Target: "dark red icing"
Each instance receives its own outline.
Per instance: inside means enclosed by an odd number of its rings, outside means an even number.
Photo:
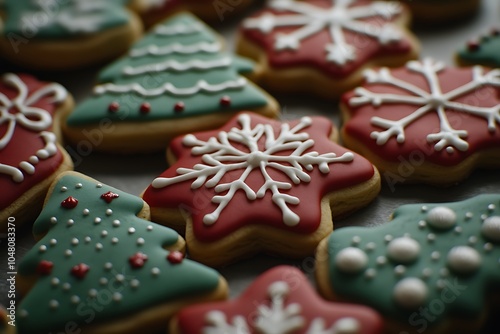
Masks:
[[[439,132],[439,119],[436,111],[431,111],[407,127],[405,131],[406,139],[404,143],[398,144],[393,136],[385,145],[378,145],[369,135],[374,131],[382,131],[384,130],[371,124],[371,118],[377,116],[385,119],[398,120],[414,112],[419,106],[403,104],[385,104],[379,107],[374,107],[370,103],[357,108],[349,107],[350,120],[345,124],[344,132],[359,141],[369,150],[382,159],[393,162],[409,161],[413,159],[425,157],[425,161],[442,166],[454,166],[462,162],[468,157],[477,152],[482,150],[500,147],[500,130],[498,125],[493,133],[487,129],[487,121],[483,118],[466,113],[449,110],[445,111],[453,128],[468,131],[466,140],[469,144],[468,150],[464,151],[455,150],[450,154],[446,150],[436,151],[434,147],[435,143],[427,143],[427,134]],[[500,88],[484,87],[453,100],[475,106],[491,107],[500,105]],[[472,81],[472,68],[455,68],[449,67],[438,74],[442,92],[445,93]],[[406,67],[391,70],[391,74],[395,77],[410,83],[428,92],[429,88],[427,82],[421,74],[408,71]],[[391,86],[380,84],[366,84],[362,86],[373,92],[403,95],[413,95],[405,90]],[[352,91],[345,94],[342,98],[342,103],[347,106],[350,99],[355,95]],[[485,69],[484,73],[490,70]]]
[[[115,113],[119,110],[120,106],[118,102],[113,102],[111,103],[110,103],[108,107],[108,111],[111,113]]]
[[[480,49],[480,45],[479,41],[475,40],[471,40],[467,42],[467,47],[469,51],[476,51]]]
[[[176,112],[180,112],[184,111],[185,107],[185,106],[184,102],[177,102],[174,106],[174,111]]]
[[[285,299],[285,306],[295,303],[300,305],[300,314],[304,319],[304,326],[300,329],[294,330],[289,334],[305,334],[312,321],[317,318],[323,318],[325,322],[325,328],[331,328],[334,323],[343,318],[353,318],[357,320],[360,326],[358,334],[375,334],[382,333],[383,323],[381,316],[369,307],[359,305],[328,302],[318,296],[307,279],[301,271],[293,267],[287,266],[278,266],[264,273],[237,299],[229,301],[200,304],[188,307],[180,311],[177,316],[180,334],[203,333],[204,328],[208,326],[206,319],[207,312],[220,311],[226,315],[226,320],[231,323],[235,316],[241,316],[245,319],[252,334],[261,333],[252,325],[258,315],[257,309],[261,304],[271,308],[271,300],[269,296],[269,286],[276,282],[284,282],[288,284],[289,292]]]
[[[167,259],[168,261],[173,264],[178,264],[182,262],[184,258],[184,254],[182,252],[178,251],[173,251],[172,253],[171,251],[167,257]]]
[[[50,275],[54,266],[54,264],[50,261],[42,260],[38,265],[36,271],[38,274],[46,276]]]
[[[228,96],[223,96],[220,100],[220,105],[224,107],[229,107],[231,104],[231,98]]]
[[[31,175],[24,172],[24,181],[17,183],[8,175],[0,173],[0,188],[2,192],[0,196],[0,209],[6,208],[28,191],[35,185],[43,181],[57,170],[63,161],[62,155],[58,148],[56,155],[44,160],[40,159],[36,165],[35,173]],[[8,145],[0,151],[0,163],[12,166],[18,167],[20,162],[24,161],[28,161],[31,156],[35,155],[38,150],[44,148],[45,144],[38,133],[17,125],[12,139]],[[26,84],[29,90],[30,94],[48,84],[40,81],[31,76],[23,74],[18,74],[19,78]],[[54,117],[54,113],[56,109],[56,105],[52,101],[54,96],[45,96],[32,105],[47,111]],[[7,85],[0,79],[0,92],[5,95],[10,99],[15,98],[18,94],[17,89]],[[8,123],[5,122],[0,125],[0,137],[5,134],[8,128]],[[8,112],[16,113],[15,107]],[[51,131],[53,127],[49,127],[46,131]]]
[[[336,163],[330,164],[330,173],[324,174],[318,170],[318,166],[308,173],[311,177],[311,182],[297,185],[293,184],[292,189],[281,192],[298,197],[302,202],[295,206],[290,206],[293,212],[300,216],[300,222],[296,226],[290,227],[283,223],[282,212],[272,201],[272,196],[269,191],[261,198],[254,201],[249,201],[242,191],[238,191],[230,203],[222,212],[218,220],[212,226],[208,226],[203,223],[203,217],[207,214],[213,212],[218,206],[210,201],[215,195],[214,188],[208,188],[204,186],[195,190],[191,189],[192,180],[174,184],[164,188],[156,189],[151,186],[147,188],[143,196],[144,200],[153,208],[179,208],[191,212],[193,224],[193,230],[196,238],[202,241],[213,241],[225,236],[242,227],[253,224],[266,225],[300,234],[309,234],[315,232],[319,225],[321,218],[320,202],[323,196],[330,192],[339,190],[359,184],[372,178],[374,174],[373,166],[365,158],[355,154],[354,161],[345,163]],[[330,121],[321,117],[313,117],[311,125],[301,132],[307,132],[316,144],[308,151],[315,151],[321,154],[333,152],[340,156],[350,151],[332,142],[329,138],[332,130],[332,125]],[[202,156],[195,156],[191,154],[191,148],[187,147],[182,144],[183,137],[178,137],[172,141],[170,148],[175,157],[179,160],[163,173],[160,177],[174,177],[178,168],[191,168],[195,165],[201,163]],[[239,115],[238,114],[219,130],[196,133],[196,137],[201,140],[207,140],[218,135],[221,130],[228,132],[232,127],[241,127],[237,121]],[[269,119],[249,112],[252,120],[252,127],[259,123],[271,124],[277,136],[281,128],[281,122]],[[245,182],[256,192],[265,182],[259,170],[253,170]],[[289,178],[281,172],[268,168],[269,175],[275,180],[290,182]],[[224,183],[237,179],[241,176],[241,169],[227,173],[223,179]],[[259,143],[260,149],[264,147],[265,135]],[[291,127],[297,124],[299,120],[289,122]],[[284,151],[279,154],[286,155],[292,151]]]
[[[86,275],[90,269],[91,268],[87,265],[83,263],[81,263],[79,264],[74,266],[71,270],[71,275],[79,279],[83,279]]]
[[[103,199],[106,203],[110,203],[115,199],[119,197],[119,195],[110,191],[101,195],[101,199]]]
[[[139,252],[129,258],[129,262],[132,267],[135,268],[142,268],[148,259],[147,255]]]
[[[402,38],[398,41],[382,45],[374,38],[344,29],[345,41],[356,48],[356,59],[341,66],[327,60],[325,46],[332,43],[328,27],[317,33],[301,41],[299,48],[295,50],[275,50],[276,35],[293,32],[301,27],[293,26],[291,27],[277,27],[268,33],[264,33],[257,29],[241,28],[241,32],[245,38],[263,48],[267,56],[270,67],[280,69],[295,68],[299,66],[315,68],[323,74],[330,76],[335,79],[341,79],[347,77],[368,62],[380,57],[391,56],[408,55],[412,50],[412,44],[401,28]],[[397,15],[391,19],[384,19],[381,15],[371,18],[361,20],[377,26],[396,21],[401,15]],[[332,8],[332,0],[311,0],[306,3],[322,8]],[[288,11],[278,11],[271,9],[264,9],[251,17],[259,17],[267,12],[276,15],[289,15],[295,13]],[[373,0],[357,0],[348,8],[369,4]],[[406,11],[406,7],[401,7]]]
[[[62,201],[61,204],[62,207],[67,209],[71,209],[75,208],[78,204],[78,200],[75,198],[71,196],[69,196],[69,197]]]
[[[145,102],[141,104],[140,109],[140,113],[144,114],[148,114],[151,110],[151,106],[150,103],[146,102]]]

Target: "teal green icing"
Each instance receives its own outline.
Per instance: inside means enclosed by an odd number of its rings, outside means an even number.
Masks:
[[[500,195],[482,195],[465,201],[456,203],[407,205],[398,208],[393,215],[393,220],[386,224],[372,228],[353,227],[340,229],[333,232],[328,241],[329,267],[329,282],[336,294],[354,301],[370,305],[386,316],[397,319],[420,330],[425,323],[432,327],[448,316],[467,318],[477,318],[485,309],[485,300],[491,293],[500,289],[500,243],[486,239],[481,232],[482,220],[481,215],[500,216]],[[395,272],[395,266],[403,264],[388,258],[386,265],[381,265],[376,262],[378,256],[387,256],[387,242],[383,240],[387,234],[394,238],[403,237],[406,233],[421,245],[419,257],[413,262],[405,265],[405,274],[398,276]],[[393,295],[393,288],[400,280],[407,277],[417,277],[427,284],[428,295],[425,303],[415,309],[406,309],[395,302]],[[469,245],[478,251],[482,259],[481,267],[472,274],[457,274],[447,267],[447,254],[452,247]],[[335,263],[336,255],[345,247],[357,247],[365,251],[368,257],[367,267],[359,273],[350,274],[341,271]],[[453,228],[449,230],[440,230],[430,226],[420,227],[418,223],[425,220],[428,211],[437,206],[445,206],[454,210],[458,218],[456,226],[462,227],[462,231],[458,234]],[[433,272],[426,279],[422,274],[424,268],[430,268]],[[433,251],[440,251],[440,257],[437,261],[430,258]],[[373,278],[368,278],[365,270],[375,269],[376,273]],[[365,250],[369,242],[375,243],[375,249],[371,251]],[[428,233],[435,234],[435,241],[427,241]],[[474,216],[470,219],[464,218],[467,212],[471,212]],[[352,241],[354,237],[360,237],[359,245]],[[489,242],[492,249],[487,251],[484,246]],[[422,205],[428,206],[427,212],[422,212]],[[448,270],[448,275],[442,276],[441,270]],[[440,278],[445,288],[438,288]],[[477,238],[475,243],[470,241],[470,237]],[[495,205],[494,209],[487,209],[490,204]]]
[[[69,126],[74,126],[97,123],[104,119],[109,119],[116,122],[129,121],[133,122],[180,118],[223,111],[255,110],[264,106],[268,103],[266,95],[251,83],[247,83],[244,87],[230,88],[217,92],[200,92],[196,94],[187,96],[177,96],[169,91],[155,97],[144,97],[135,92],[121,93],[108,92],[103,94],[95,94],[80,104],[68,118],[67,122]],[[243,79],[239,73],[247,73],[253,70],[254,64],[249,60],[221,52],[210,53],[204,52],[198,52],[193,54],[185,54],[173,53],[167,55],[157,56],[149,55],[141,57],[132,57],[130,54],[107,67],[100,73],[99,81],[103,83],[112,83],[116,85],[129,85],[135,83],[148,90],[164,86],[169,83],[178,88],[187,88],[195,86],[202,79],[212,86],[227,82],[235,82]],[[196,33],[177,36],[157,36],[153,30],[132,48],[138,50],[153,45],[160,47],[171,46],[176,44],[185,45],[192,45],[199,42],[212,43],[218,43],[218,38],[212,31],[193,16],[188,14],[180,14],[165,22],[162,26],[171,28],[181,25],[188,27],[202,25],[203,29]],[[124,69],[130,67],[135,68],[146,65],[154,65],[170,61],[174,61],[183,64],[197,60],[208,61],[219,61],[224,58],[230,60],[229,66],[209,69],[194,69],[186,71],[166,70],[160,72],[137,75],[124,75]],[[139,110],[144,101],[151,105],[151,111],[147,114],[141,114]],[[109,113],[108,106],[113,102],[118,102],[121,108],[115,113]],[[224,96],[229,96],[231,100],[231,105],[227,107],[220,106],[220,99]],[[183,102],[185,106],[184,112],[174,112],[174,106],[179,102]]]
[[[479,49],[474,51],[469,51],[467,47],[461,49],[458,54],[461,59],[469,63],[478,64],[483,64],[494,67],[500,67],[500,35],[496,36],[486,36],[481,39]]]
[[[8,13],[4,28],[4,35],[14,34],[29,39],[35,38],[40,39],[52,39],[65,38],[99,32],[108,29],[127,24],[130,19],[129,14],[125,8],[129,0],[97,0],[89,1],[67,0],[42,1],[32,0],[5,0],[5,8]]]
[[[144,310],[149,307],[187,296],[208,292],[217,287],[219,276],[216,271],[186,259],[180,264],[172,265],[165,257],[170,253],[162,247],[174,244],[178,238],[177,233],[170,229],[141,219],[135,216],[143,208],[141,199],[105,185],[98,189],[97,183],[72,175],[62,178],[55,187],[43,211],[35,223],[33,231],[37,234],[47,232],[46,236],[35,245],[20,262],[18,272],[23,275],[34,274],[40,261],[46,260],[54,263],[52,274],[38,277],[35,285],[18,307],[18,333],[46,333],[50,331],[63,329],[70,321],[79,327],[99,323]],[[90,269],[84,279],[78,279],[70,274],[71,268],[81,262],[89,265]],[[129,258],[137,252],[141,252],[147,255],[148,259],[143,268],[133,268],[129,263]],[[79,199],[75,209],[64,209],[60,203],[69,196]],[[119,194],[119,198],[115,199],[109,204],[99,197],[109,191]],[[51,299],[58,302],[58,306],[55,310],[49,307]],[[96,298],[91,298],[89,292],[92,288],[98,292]],[[121,301],[113,301],[112,296],[117,293],[121,295]],[[105,267],[106,262],[111,262],[114,267],[108,271]],[[156,277],[151,270],[156,267],[161,271]],[[132,282],[136,278],[140,285],[134,289]],[[78,296],[80,302],[72,303],[72,296]],[[120,227],[112,226],[115,219],[120,221]],[[145,242],[142,246],[137,243],[138,238],[143,238]],[[91,210],[88,216],[82,215],[85,208]],[[67,292],[64,288],[64,283],[69,283],[71,287]],[[78,245],[72,245],[72,238],[78,238]],[[60,281],[56,286],[51,283],[55,277]],[[57,218],[57,224],[50,223],[52,216]],[[74,219],[74,224],[69,227],[67,223],[69,219]],[[102,250],[95,249],[97,242],[102,244]],[[121,284],[116,275],[123,275],[124,279]],[[39,250],[42,245],[48,247],[44,253]],[[94,223],[96,217],[103,219],[99,224]],[[72,251],[71,257],[65,254],[66,249]],[[118,238],[118,244],[113,244],[113,238]],[[107,209],[113,210],[111,215],[106,214]],[[63,186],[68,188],[65,192],[60,191]],[[128,228],[134,228],[135,232],[131,234]],[[52,238],[58,242],[51,246]],[[83,184],[80,189],[75,186],[79,183]],[[90,237],[90,242],[85,241],[85,237]],[[107,231],[107,235],[103,237],[103,230]],[[152,230],[148,231],[148,226],[152,226]]]

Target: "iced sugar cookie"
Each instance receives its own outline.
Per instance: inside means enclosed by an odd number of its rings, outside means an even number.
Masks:
[[[64,87],[56,83],[41,82],[29,75],[9,73],[0,76],[0,190],[0,232],[6,232],[8,227],[15,228],[26,222],[32,222],[40,212],[45,194],[50,184],[59,173],[73,168],[71,159],[63,148],[58,144],[59,134],[59,118],[64,114],[70,112],[73,107],[73,101],[71,96]]]
[[[385,318],[391,333],[477,333],[487,314],[488,304],[498,291],[500,276],[498,261],[500,254],[500,194],[490,194],[454,203],[406,205],[397,209],[389,223],[373,228],[358,228],[350,227],[337,230],[327,239],[321,242],[317,252],[317,265],[316,275],[319,289],[328,299],[349,301],[369,305],[381,313]]]
[[[183,254],[184,240],[174,231],[149,221],[149,207],[139,198],[125,193],[77,173],[64,173],[52,184],[42,212],[35,223],[33,231],[40,241],[24,257],[19,264],[17,281],[18,287],[25,295],[17,310],[17,328],[19,334],[28,334],[67,331],[81,331],[85,333],[137,333],[141,331],[152,333],[165,329],[170,316],[183,306],[196,302],[223,299],[227,292],[225,281],[214,270],[185,259]]]
[[[170,140],[176,136],[199,130],[213,129],[223,124],[237,112],[243,110],[251,110],[269,117],[277,117],[278,107],[274,99],[248,81],[242,74],[251,75],[255,68],[253,62],[226,53],[221,42],[221,37],[192,15],[186,14],[179,14],[152,29],[150,33],[133,47],[126,57],[105,68],[100,74],[99,79],[100,84],[95,87],[93,95],[79,105],[69,117],[64,125],[64,131],[69,140],[77,146],[86,143],[98,150],[125,153],[158,151],[166,148]]]
[[[238,44],[238,53],[256,60],[262,68],[260,79],[263,85],[277,91],[288,92],[305,92],[329,98],[336,98],[343,92],[362,82],[362,71],[372,66],[399,66],[410,60],[418,57],[419,47],[415,37],[406,29],[410,18],[409,10],[399,3],[367,0],[314,0],[308,1],[274,0],[269,2],[268,8],[243,21]]]
[[[346,146],[364,155],[377,166],[390,186],[407,182],[421,182],[439,185],[450,185],[462,180],[477,167],[500,167],[500,161],[500,118],[498,114],[500,107],[500,70],[480,67],[460,68],[448,67],[444,63],[430,59],[419,61],[411,61],[404,67],[392,70],[385,68],[365,71],[365,84],[343,96],[341,108],[345,117],[345,121],[342,134]]]
[[[4,0],[4,6],[0,10],[3,29],[0,38],[0,51],[3,57],[16,64],[27,67],[42,70],[57,70],[70,69],[105,62],[117,57],[127,51],[130,46],[142,33],[142,24],[136,14],[126,9],[127,4],[132,5],[135,0],[68,0],[64,1],[30,0]]]
[[[376,312],[365,306],[349,304],[332,303],[319,298],[311,285],[301,271],[293,267],[285,266],[278,266],[264,273],[253,282],[239,298],[225,302],[206,303],[185,308],[172,320],[171,334],[212,333],[308,334],[375,334],[382,333],[383,324],[381,318]]]
[[[144,0],[140,1],[141,9],[141,16],[148,27],[153,24],[161,21],[168,16],[181,11],[189,11],[201,18],[213,22],[223,22],[234,17],[235,15],[240,13],[248,7],[254,1],[250,0]]]
[[[463,48],[458,51],[457,58],[458,63],[465,66],[468,65],[480,64],[497,68],[500,67],[500,28],[491,28],[489,32],[478,38],[469,40]]]
[[[151,206],[153,220],[185,232],[189,254],[193,259],[215,266],[228,264],[261,251],[288,257],[301,257],[311,255],[319,241],[332,231],[332,218],[347,214],[369,203],[379,193],[379,175],[375,168],[365,159],[332,142],[337,133],[328,119],[304,117],[291,122],[281,123],[255,114],[241,113],[217,130],[186,135],[176,138],[171,144],[168,157],[172,166],[154,180],[144,193],[143,198]]]

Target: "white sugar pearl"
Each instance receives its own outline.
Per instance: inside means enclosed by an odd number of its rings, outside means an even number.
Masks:
[[[387,255],[390,259],[399,263],[408,263],[412,262],[416,260],[420,254],[420,244],[415,240],[411,238],[404,237],[394,239],[388,244],[387,249]]]
[[[480,266],[482,261],[479,253],[475,249],[468,246],[456,246],[451,249],[447,256],[447,264],[450,269],[457,273],[466,274],[470,274],[475,272]]]
[[[361,271],[367,266],[368,258],[365,252],[358,248],[352,247],[348,247],[343,249],[337,254],[335,258],[335,262],[340,271],[347,273],[357,273]]]
[[[484,220],[481,230],[482,235],[489,240],[495,242],[500,242],[500,216],[491,216]]]
[[[419,278],[409,277],[410,278],[405,278],[398,282],[394,288],[393,295],[395,301],[401,306],[407,309],[416,309],[420,306],[424,304],[427,298],[428,294],[428,289],[426,284]]]
[[[441,229],[443,230],[452,228],[456,223],[456,216],[455,212],[451,209],[446,207],[436,207],[429,211],[426,219],[427,223],[433,227],[437,229]]]

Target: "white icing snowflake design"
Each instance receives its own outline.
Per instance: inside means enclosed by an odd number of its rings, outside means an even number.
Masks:
[[[52,132],[44,131],[52,125],[52,117],[48,111],[32,106],[44,97],[53,96],[52,103],[61,102],[67,97],[67,91],[60,85],[55,83],[47,85],[31,93],[25,83],[16,74],[5,74],[1,79],[8,85],[13,87],[18,90],[18,95],[11,99],[0,92],[0,125],[7,124],[7,128],[0,140],[0,153],[9,144],[13,137],[17,125],[39,134],[45,144],[44,148],[39,150],[26,161],[20,162],[18,167],[0,163],[0,173],[11,176],[12,180],[16,182],[22,182],[24,179],[23,171],[32,175],[35,171],[35,166],[39,161],[39,159],[46,159],[56,154],[57,150],[56,143],[56,137]],[[8,112],[14,108],[18,111],[15,113]]]
[[[154,180],[152,184],[153,188],[162,188],[176,183],[192,180],[191,189],[197,189],[205,185],[206,188],[215,188],[217,194],[226,193],[212,197],[212,203],[219,204],[215,211],[204,216],[203,222],[208,225],[214,224],[218,219],[222,211],[231,201],[237,191],[243,191],[246,195],[247,199],[253,201],[259,198],[263,198],[267,191],[272,192],[272,202],[281,209],[284,224],[294,226],[299,223],[300,217],[291,210],[289,205],[298,205],[300,201],[297,197],[281,192],[293,188],[291,183],[298,184],[311,181],[311,176],[305,171],[312,171],[315,165],[325,174],[330,172],[330,163],[353,162],[354,156],[350,151],[339,157],[334,153],[320,154],[314,151],[306,152],[315,145],[314,140],[310,139],[308,133],[300,131],[312,125],[312,119],[304,116],[295,127],[291,128],[289,124],[283,123],[277,139],[271,124],[258,124],[252,128],[250,115],[243,114],[237,119],[242,128],[232,128],[229,132],[221,131],[217,137],[212,137],[206,141],[199,140],[193,135],[184,136],[183,144],[188,147],[192,147],[191,153],[197,156],[201,155],[202,163],[196,165],[192,168],[181,168],[177,169],[178,176],[167,178],[160,177]],[[256,193],[245,181],[253,170],[260,171],[265,181]],[[241,176],[237,179],[228,183],[218,184],[229,171],[242,170]],[[291,182],[284,182],[274,180],[268,173],[268,169],[273,169],[286,175]],[[262,151],[257,143],[265,137],[265,146]],[[293,151],[288,155],[279,155],[279,152]]]
[[[289,11],[295,13],[288,15],[275,15],[267,13],[259,17],[245,20],[244,27],[248,29],[257,29],[264,33],[268,33],[278,27],[299,27],[295,32],[276,34],[275,49],[279,51],[288,49],[295,50],[299,49],[302,40],[319,33],[327,28],[332,42],[325,46],[327,60],[338,65],[343,65],[356,59],[356,47],[345,40],[345,30],[377,40],[381,45],[385,45],[402,40],[402,34],[398,27],[387,21],[401,13],[401,6],[396,2],[376,1],[355,7],[357,0],[333,0],[330,8],[319,7],[303,1],[285,0],[275,0],[270,2],[269,7],[278,11]],[[371,18],[377,18],[378,22],[383,22],[381,26],[364,21]]]
[[[271,299],[271,305],[258,305],[257,310],[257,315],[252,325],[259,333],[268,334],[288,334],[303,328],[306,324],[306,319],[301,315],[302,309],[300,305],[296,303],[286,304],[285,300],[290,290],[289,286],[286,282],[278,281],[270,285],[268,289],[268,294]],[[203,334],[249,334],[253,331],[251,331],[245,317],[239,315],[234,317],[229,323],[225,314],[220,311],[212,311],[206,314],[206,322],[209,324],[203,329]],[[339,319],[329,328],[325,328],[325,319],[318,317],[311,321],[305,334],[336,334],[359,333],[360,325],[356,319],[347,317]]]
[[[430,143],[435,143],[434,147],[437,152],[445,148],[448,153],[453,153],[455,149],[466,151],[470,145],[466,140],[468,133],[464,130],[454,129],[451,125],[446,114],[446,110],[453,110],[483,118],[487,121],[487,129],[493,133],[500,122],[500,104],[490,107],[483,107],[456,102],[453,100],[487,86],[500,87],[500,70],[496,69],[485,73],[485,69],[479,66],[474,66],[472,80],[466,84],[446,93],[442,92],[438,74],[446,68],[446,64],[425,58],[423,61],[409,61],[406,66],[409,71],[421,74],[430,88],[430,93],[408,82],[398,79],[392,76],[389,69],[383,68],[377,71],[369,70],[365,71],[365,76],[367,84],[382,84],[399,88],[411,93],[413,95],[406,95],[375,93],[363,87],[355,88],[355,96],[350,99],[349,105],[355,107],[370,104],[376,107],[386,104],[400,104],[413,105],[417,108],[413,113],[399,120],[390,120],[374,116],[371,120],[371,124],[386,129],[381,132],[375,131],[371,133],[371,138],[375,139],[378,145],[383,145],[388,142],[394,136],[399,144],[405,142],[405,128],[429,112],[436,112],[440,122],[440,132],[428,134],[426,139]]]

